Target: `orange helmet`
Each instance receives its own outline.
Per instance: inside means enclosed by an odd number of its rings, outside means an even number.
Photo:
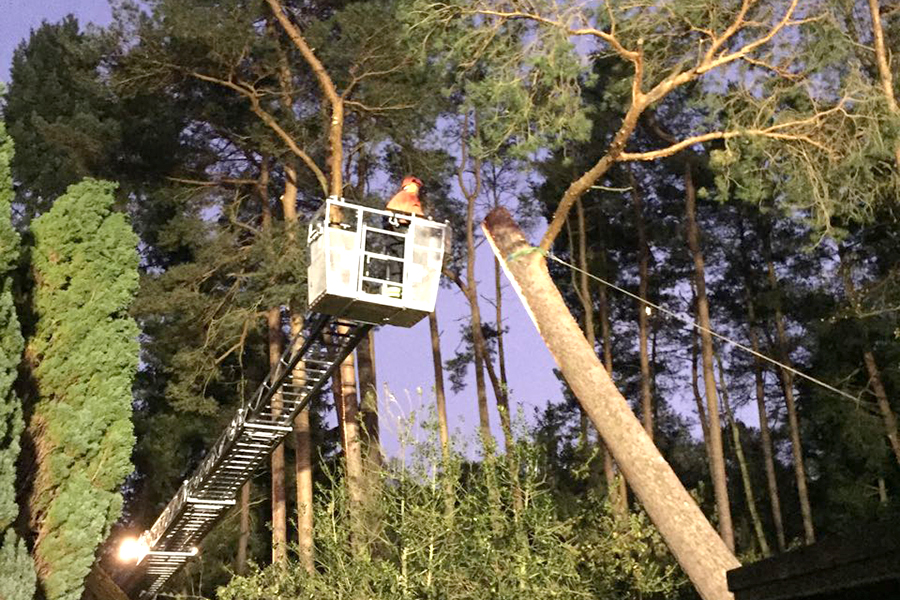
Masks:
[[[406,176],[402,181],[401,188],[404,188],[411,183],[415,183],[419,188],[423,187],[422,181],[416,177],[412,176]]]

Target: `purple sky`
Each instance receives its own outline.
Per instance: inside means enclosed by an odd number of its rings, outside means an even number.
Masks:
[[[386,433],[396,431],[395,417],[414,412],[421,415],[433,406],[433,368],[428,321],[424,320],[411,329],[389,327],[381,328],[376,335],[377,374],[380,391],[387,385],[397,401],[382,399],[383,429]],[[531,416],[534,408],[544,406],[549,399],[560,399],[560,386],[553,374],[553,361],[518,299],[504,279],[503,299],[509,333],[506,338],[511,396],[515,412],[521,405],[526,415]],[[90,22],[105,26],[111,19],[110,8],[105,0],[0,0],[0,81],[7,82],[13,51],[43,20],[56,21],[73,12],[83,25]],[[453,356],[459,342],[459,324],[468,314],[467,304],[461,294],[455,289],[441,289],[437,307],[442,333],[442,351],[445,360]],[[448,414],[451,430],[458,428],[463,432],[473,432],[478,422],[474,389],[474,375],[466,391],[456,395],[448,392]],[[493,263],[489,249],[483,244],[478,253],[478,277],[482,296],[493,297]],[[499,435],[499,421],[492,395],[489,395],[492,408],[491,415],[492,425]],[[483,302],[482,312],[493,315],[493,306]],[[397,443],[385,438],[385,445],[390,448]]]

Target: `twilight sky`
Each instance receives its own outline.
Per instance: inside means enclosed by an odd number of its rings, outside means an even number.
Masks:
[[[397,429],[396,418],[414,412],[420,416],[433,406],[433,368],[428,321],[424,320],[411,329],[384,326],[376,334],[377,375],[380,393],[386,384],[395,398],[389,399],[381,393],[382,429],[387,435],[383,442],[389,450],[397,444],[389,438]],[[553,373],[554,362],[518,299],[504,279],[505,324],[510,330],[505,340],[508,358],[508,372],[513,414],[520,406],[530,418],[535,407],[543,407],[549,399],[557,400],[561,397],[560,386]],[[0,0],[0,82],[8,83],[13,50],[44,20],[55,22],[70,13],[76,14],[83,28],[88,22],[107,25],[112,17],[107,0]],[[459,342],[459,325],[468,315],[467,303],[456,289],[442,289],[439,295],[437,310],[442,332],[442,352],[445,360],[453,356]],[[473,434],[478,421],[474,388],[474,375],[470,374],[470,387],[456,396],[448,391],[448,415],[451,429]],[[482,297],[493,298],[493,264],[491,252],[485,243],[477,252],[479,291]],[[499,420],[490,391],[491,425],[500,440]],[[493,314],[493,306],[483,301],[482,313]]]

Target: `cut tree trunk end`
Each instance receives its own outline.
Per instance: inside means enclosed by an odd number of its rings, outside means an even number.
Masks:
[[[539,250],[530,246],[506,209],[492,210],[481,227],[543,339],[573,391],[616,460],[634,492],[676,558],[704,600],[731,600],[734,596],[728,591],[726,572],[740,565],[708,521],[653,443],[589,345],[552,280]]]

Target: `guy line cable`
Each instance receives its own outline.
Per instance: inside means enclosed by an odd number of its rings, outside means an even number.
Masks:
[[[612,289],[632,298],[647,306],[679,321],[699,331],[703,331],[729,344],[811,382],[834,393],[859,403],[862,397],[853,395],[828,384],[821,380],[800,371],[790,366],[757,351],[724,335],[718,333],[678,314],[639,296],[627,290],[579,268],[565,261],[551,253],[547,251],[546,256],[560,264],[589,277]]]

